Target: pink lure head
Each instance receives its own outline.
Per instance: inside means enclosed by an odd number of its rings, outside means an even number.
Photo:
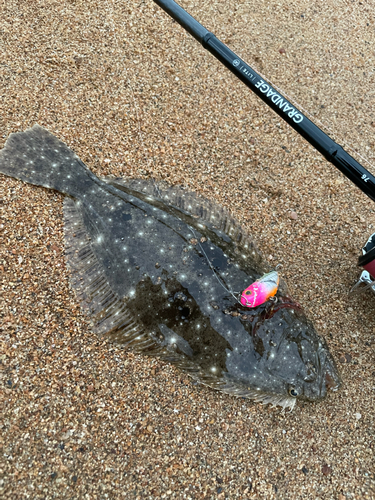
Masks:
[[[252,284],[242,292],[240,301],[242,305],[246,307],[253,308],[258,306],[264,303],[276,294],[278,289],[279,283],[279,274],[275,271],[273,271],[264,275]]]

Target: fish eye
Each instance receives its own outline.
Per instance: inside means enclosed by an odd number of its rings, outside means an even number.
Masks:
[[[245,293],[245,295],[249,296],[250,295],[252,294],[251,290],[247,290]]]
[[[289,391],[289,395],[293,397],[297,397],[298,396],[298,392],[296,391],[294,387],[290,387],[288,393]]]

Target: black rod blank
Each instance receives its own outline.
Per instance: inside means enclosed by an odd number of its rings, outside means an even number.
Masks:
[[[375,177],[301,112],[277,91],[248,65],[213,34],[205,28],[173,0],[153,0],[164,10],[221,62],[283,119],[301,135],[330,162],[335,166],[370,198],[375,202]]]

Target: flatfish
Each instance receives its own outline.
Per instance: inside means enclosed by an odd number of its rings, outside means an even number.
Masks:
[[[64,202],[66,257],[71,273],[71,283],[94,331],[136,351],[169,361],[200,382],[220,391],[293,410],[296,400],[317,401],[325,397],[329,389],[337,389],[341,382],[336,366],[325,341],[318,334],[298,303],[289,296],[285,282],[281,279],[275,297],[254,308],[245,307],[240,302],[241,293],[268,271],[253,241],[240,226],[223,208],[186,190],[148,181],[99,178],[92,173],[69,147],[43,128],[37,125],[26,131],[10,135],[0,155],[0,172],[28,183],[56,190],[65,195]]]

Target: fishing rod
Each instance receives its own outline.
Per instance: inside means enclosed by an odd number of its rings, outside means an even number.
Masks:
[[[331,163],[335,166],[362,191],[375,202],[375,177],[358,162],[338,144],[334,141],[290,102],[278,91],[214,35],[210,32],[173,0],[153,0],[159,6],[176,21],[188,32],[207,50],[212,54],[295,130],[303,137]],[[375,232],[362,249],[363,254],[359,259],[359,265],[365,268],[356,287],[363,283],[375,291],[375,280],[371,278],[375,273]],[[370,269],[374,274],[370,275]]]

